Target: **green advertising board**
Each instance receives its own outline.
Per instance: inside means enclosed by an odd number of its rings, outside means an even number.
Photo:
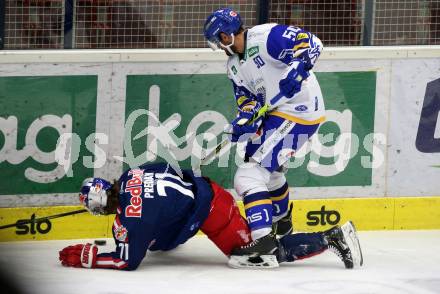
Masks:
[[[216,135],[221,135],[224,125],[235,116],[235,109],[233,93],[226,75],[212,74],[205,74],[201,75],[127,75],[126,119],[136,110],[148,107],[163,125],[170,118],[175,120],[178,125],[175,129],[168,128],[169,132],[173,132],[179,140],[180,157],[179,164],[182,168],[191,168],[191,155],[193,148],[187,144],[185,138],[191,131],[188,127],[192,125],[198,135],[205,132],[214,124],[218,124]],[[229,187],[236,167],[231,157],[225,167],[219,167],[216,163],[202,169],[203,174],[214,179],[224,186]],[[138,157],[147,150],[148,135],[132,141],[133,154]],[[126,132],[131,131],[132,138],[148,125],[148,115],[142,115],[137,118],[132,128],[126,128]],[[151,106],[151,87],[158,87],[159,93],[155,95],[157,105]],[[155,153],[167,148],[164,146],[156,146]],[[216,117],[221,117],[222,121],[215,121]],[[161,160],[160,156],[156,156],[155,160]],[[138,164],[144,163],[139,159]]]
[[[187,148],[191,132],[202,135],[210,126],[223,124],[231,120],[235,114],[235,104],[231,85],[225,74],[197,74],[193,75],[127,75],[126,104],[126,119],[131,120],[132,114],[142,109],[150,111],[137,116],[129,123],[130,127],[125,130],[130,133],[125,138],[130,141],[130,153],[136,157],[139,164],[149,161],[160,160],[160,149],[165,150],[170,146],[152,146],[151,133],[143,132],[144,136],[139,136],[150,122],[153,115],[155,124],[165,126],[160,130],[160,134],[169,133],[175,135],[174,140],[179,151],[176,159],[182,168],[191,168],[191,148]],[[327,147],[335,145],[340,133],[351,133],[350,142],[356,141],[360,144],[351,144],[351,156],[342,166],[338,162],[340,155],[336,150],[332,156],[321,156],[311,151],[306,155],[299,166],[289,170],[287,176],[290,186],[297,187],[351,186],[367,186],[372,184],[372,168],[362,164],[362,158],[371,158],[372,141],[368,135],[374,132],[375,97],[376,89],[376,72],[339,72],[335,73],[317,73],[324,97],[327,111],[333,118],[320,125],[319,133],[323,139],[322,146]],[[220,164],[218,159],[202,169],[203,174],[215,180],[227,188],[231,188],[236,167],[235,151],[226,154],[226,165],[223,157]],[[316,166],[321,166],[324,172],[314,172],[309,165],[312,156]],[[143,156],[148,146],[159,156]],[[221,136],[221,132],[217,126],[213,135]]]
[[[87,136],[95,131],[97,92],[97,75],[88,76],[40,76],[0,77],[0,172],[1,176],[0,195],[27,194],[58,193],[76,192],[83,179],[93,175],[93,170],[84,166],[82,160],[78,160],[71,165],[72,177],[66,176],[66,172],[55,160],[54,153],[61,133],[76,133],[83,143]],[[78,157],[94,156],[81,144]]]
[[[94,174],[93,167],[86,167],[83,158],[88,157],[95,158],[92,149],[85,146],[86,138],[96,131],[98,75],[77,75],[79,76],[0,77],[0,171],[3,182],[0,186],[0,195],[63,193],[76,193],[83,179]],[[135,157],[138,164],[160,160],[160,155],[172,151],[178,164],[183,168],[194,166],[194,152],[207,145],[213,137],[224,138],[223,128],[235,115],[235,104],[231,85],[225,74],[165,74],[161,75],[126,75],[124,159]],[[325,99],[328,120],[320,127],[321,143],[326,152],[311,150],[289,170],[287,176],[290,186],[299,187],[372,186],[372,169],[363,165],[364,158],[372,158],[372,139],[368,136],[374,132],[376,72],[337,72],[332,73],[317,73]],[[236,155],[235,147],[210,164],[202,167],[202,173],[228,188],[232,187],[234,173],[241,158]],[[78,156],[73,160],[70,174],[55,159],[54,153],[60,136],[65,133],[72,133],[78,136]],[[348,132],[354,134],[359,144],[351,144],[350,148],[357,148],[352,156],[336,169],[341,157],[336,147],[340,134]],[[152,135],[159,135],[169,140],[167,144]],[[98,113],[108,122],[110,113]],[[201,139],[200,135],[212,134],[210,138]],[[125,160],[124,169],[134,162]],[[310,166],[313,160],[315,167]],[[121,172],[114,170],[115,175]]]

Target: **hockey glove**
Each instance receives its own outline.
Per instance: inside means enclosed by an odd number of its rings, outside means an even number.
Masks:
[[[302,61],[304,65],[304,69],[308,71],[312,69],[313,65],[313,63],[310,57],[310,51],[313,49],[309,48],[305,50],[297,56]]]
[[[98,250],[97,246],[89,243],[85,244],[80,244],[69,246],[65,248],[59,252],[59,259],[63,266],[72,267],[96,268],[96,263]]]
[[[293,97],[296,93],[300,92],[302,82],[310,75],[306,69],[304,63],[299,59],[294,59],[290,67],[290,69],[287,73],[284,78],[280,80],[279,85],[280,91],[282,95],[289,98]]]
[[[232,128],[231,139],[230,137],[231,142],[238,142],[247,141],[250,137],[256,133],[258,129],[261,124],[262,117],[258,118],[252,122],[250,122],[254,116],[255,111],[239,111],[238,116],[231,122]]]

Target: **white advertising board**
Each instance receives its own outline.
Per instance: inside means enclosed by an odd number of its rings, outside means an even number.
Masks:
[[[390,101],[390,125],[388,133],[388,144],[387,192],[389,196],[440,196],[440,59],[415,59],[413,60],[395,60],[392,64],[391,92]]]

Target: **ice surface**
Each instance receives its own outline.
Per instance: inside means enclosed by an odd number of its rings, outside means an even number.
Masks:
[[[225,294],[236,293],[245,294],[324,293],[328,294],[359,293],[383,293],[387,294],[402,293],[440,293],[440,231],[383,231],[379,232],[359,232],[364,258],[364,266],[353,270],[346,270],[341,261],[329,251],[306,260],[283,264],[278,269],[262,270],[232,269],[227,267],[227,260],[221,253],[206,237],[200,236],[195,237],[174,251],[149,253],[137,270],[133,272],[99,269],[79,269],[62,267],[58,260],[58,251],[65,246],[94,240],[81,240],[30,242],[0,243],[0,265],[4,274],[11,276],[24,293],[102,293],[119,294],[138,293],[209,294],[220,293]],[[113,250],[113,241],[109,239],[106,246],[100,246],[100,252]]]

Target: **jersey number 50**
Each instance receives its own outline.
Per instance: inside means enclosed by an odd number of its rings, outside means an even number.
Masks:
[[[302,29],[296,28],[298,27],[289,26],[284,32],[282,36],[289,39],[293,40],[296,38],[296,34]]]

